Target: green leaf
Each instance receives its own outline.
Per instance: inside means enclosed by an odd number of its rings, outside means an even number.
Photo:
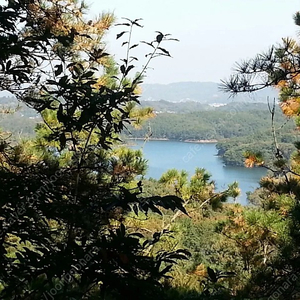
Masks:
[[[117,34],[116,39],[118,39],[124,35],[124,34],[128,32],[129,31],[122,31],[121,33]]]
[[[146,44],[154,49],[155,49],[155,46],[151,43],[144,41],[142,41],[140,42]]]
[[[209,278],[210,278],[212,282],[217,282],[217,277],[214,270],[209,267],[207,267],[207,272],[209,276]]]
[[[159,32],[160,33],[156,36],[156,40],[159,44],[161,42],[163,38],[163,34]]]
[[[6,71],[9,71],[10,68],[12,63],[11,60],[9,60],[6,65]]]
[[[63,123],[64,121],[63,109],[63,105],[61,104],[60,103],[57,113],[57,119],[58,121]]]
[[[133,210],[136,215],[138,216],[138,208],[137,204],[134,204],[132,207]]]
[[[59,140],[61,149],[64,149],[66,145],[66,137],[64,133],[62,133],[61,135],[60,133]]]
[[[133,45],[128,49],[132,49],[138,46],[139,46],[139,44],[135,44]]]
[[[121,65],[120,69],[121,73],[125,75],[126,70],[125,65]]]
[[[84,73],[82,77],[84,78],[88,78],[93,77],[94,73],[93,71],[89,71],[85,73]]]
[[[171,56],[169,52],[165,49],[161,47],[158,47],[159,51],[160,50],[168,56]]]
[[[163,276],[167,273],[172,269],[172,265],[169,265],[163,269],[160,273],[161,276]]]
[[[61,63],[60,65],[56,65],[55,68],[56,68],[55,72],[55,76],[59,76],[63,71],[63,67]]]
[[[132,65],[128,66],[124,75],[127,76],[131,69],[135,68],[133,67],[135,66]]]

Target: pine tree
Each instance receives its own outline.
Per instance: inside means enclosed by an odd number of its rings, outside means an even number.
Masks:
[[[264,264],[255,269],[243,294],[252,297],[269,297],[297,299],[299,294],[299,277],[300,273],[299,264],[300,260],[299,245],[299,211],[300,205],[299,142],[295,142],[296,150],[290,159],[286,159],[277,143],[276,130],[274,126],[275,102],[273,106],[269,104],[270,113],[272,121],[272,131],[274,143],[274,160],[272,166],[266,166],[261,155],[250,151],[245,153],[247,166],[257,165],[264,166],[271,171],[270,175],[262,179],[260,183],[261,188],[255,193],[255,201],[258,207],[244,214],[242,228],[239,234],[244,238],[249,234],[246,240],[249,244],[247,246],[247,253],[253,249],[249,257],[254,260],[257,255],[261,256],[260,262]],[[253,92],[268,87],[273,87],[279,90],[280,107],[286,116],[295,118],[297,127],[299,127],[299,120],[300,96],[299,92],[300,76],[300,52],[299,41],[285,37],[280,45],[271,47],[269,51],[258,55],[254,58],[237,65],[236,72],[228,80],[223,82],[222,89],[233,94],[244,92]],[[295,24],[299,27],[299,12],[294,15]],[[242,242],[238,238],[236,242]],[[252,241],[251,236],[255,237]]]

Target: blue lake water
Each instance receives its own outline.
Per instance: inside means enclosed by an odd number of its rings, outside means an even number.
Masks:
[[[251,169],[242,167],[224,166],[222,159],[216,156],[217,151],[215,145],[217,144],[209,144],[205,143],[201,144],[172,141],[149,141],[144,145],[143,141],[137,140],[132,148],[137,149],[143,149],[144,156],[148,161],[149,169],[146,177],[151,177],[157,179],[159,179],[163,173],[169,169],[174,168],[181,170],[186,170],[191,177],[197,167],[204,168],[209,171],[216,184],[216,189],[219,191],[227,188],[228,184],[238,180],[241,193],[237,200],[240,204],[247,204],[247,200],[246,191],[252,191],[258,187],[260,178],[266,174],[266,170],[262,168],[253,168]]]

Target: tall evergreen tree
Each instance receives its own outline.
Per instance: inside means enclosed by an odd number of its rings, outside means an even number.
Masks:
[[[299,142],[295,143],[296,151],[289,160],[285,158],[277,142],[274,118],[275,104],[269,107],[273,126],[272,127],[274,152],[274,159],[273,166],[265,166],[271,170],[271,175],[261,180],[261,188],[255,193],[255,201],[259,207],[249,213],[244,214],[243,221],[247,221],[242,230],[244,237],[252,231],[259,230],[255,235],[259,243],[255,247],[259,246],[263,251],[254,251],[261,254],[260,265],[253,273],[244,293],[252,297],[274,299],[299,299],[300,283],[299,279],[300,271],[299,235],[300,223],[299,213],[300,205]],[[279,89],[280,95],[280,106],[284,114],[288,117],[294,117],[299,127],[300,98],[299,89],[300,79],[300,52],[299,41],[289,38],[285,38],[280,45],[271,47],[269,51],[237,65],[236,72],[228,80],[223,82],[222,89],[233,94],[244,92],[253,92],[269,86]],[[247,152],[246,157],[247,166],[260,165],[264,166],[263,157],[252,152]],[[299,12],[294,15],[295,24],[299,26]],[[248,244],[253,246],[251,239],[247,238]],[[257,255],[251,255],[253,259]]]

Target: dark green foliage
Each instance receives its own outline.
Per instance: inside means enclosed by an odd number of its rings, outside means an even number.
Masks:
[[[207,112],[202,111],[186,114],[165,113],[159,114],[150,122],[152,138],[166,138],[180,140],[184,140],[188,139],[192,140],[196,140],[205,139],[203,140],[215,139],[219,140],[237,137],[245,137],[256,136],[256,139],[265,137],[270,135],[270,129],[271,120],[266,117],[267,111],[256,110],[242,111],[236,110],[227,112],[220,108],[216,110]],[[142,130],[130,130],[131,135],[134,137],[144,137],[148,130],[147,125],[145,125]],[[276,124],[278,128],[286,122],[286,120],[279,111],[276,120]],[[284,130],[290,131],[294,130],[294,126],[293,122],[290,122],[284,126]]]
[[[249,136],[247,137],[235,138],[224,141],[218,142],[216,146],[218,150],[218,155],[222,157],[225,164],[230,165],[244,166],[245,160],[245,151],[249,150],[262,153],[263,160],[266,164],[271,165],[274,158],[275,149],[270,136],[266,134]],[[289,157],[296,150],[292,142],[296,140],[297,136],[289,134],[287,134],[283,137],[284,143],[280,138],[279,146],[283,153],[285,157]]]
[[[268,111],[267,105],[260,104],[261,108],[257,111],[255,108],[251,109],[248,105],[244,104],[240,107],[232,104],[228,108],[224,107],[208,111],[200,111],[186,114],[170,113],[162,113],[158,115],[140,130],[130,129],[130,136],[140,138],[151,135],[151,138],[165,138],[179,140],[218,140],[217,147],[219,156],[223,158],[225,164],[243,166],[244,164],[244,157],[243,153],[247,150],[261,151],[266,164],[270,162],[274,156],[274,147],[271,129],[271,115],[268,119]],[[275,116],[276,134],[283,154],[287,157],[296,149],[293,144],[297,139],[295,126],[292,120],[288,121],[278,109]]]
[[[56,299],[103,299],[109,297],[116,299],[149,299],[160,294],[162,278],[166,277],[177,260],[188,259],[189,253],[185,250],[161,251],[152,256],[147,255],[148,248],[159,243],[162,233],[154,233],[150,239],[125,227],[124,219],[128,212],[143,213],[150,211],[160,213],[160,208],[185,211],[183,200],[175,196],[138,197],[142,192],[142,185],[132,183],[133,177],[144,173],[144,161],[131,159],[133,155],[121,153],[119,157],[112,150],[120,132],[131,122],[129,113],[125,108],[129,102],[139,102],[135,90],[143,74],[139,74],[131,81],[125,79],[132,67],[126,63],[122,67],[118,85],[95,87],[98,71],[92,64],[109,55],[100,49],[95,49],[80,59],[72,47],[76,36],[82,34],[73,28],[65,35],[43,26],[48,17],[47,6],[53,4],[57,14],[65,12],[65,3],[21,1],[8,1],[6,6],[0,6],[1,55],[0,59],[1,89],[7,89],[16,95],[18,100],[30,106],[43,117],[43,123],[38,126],[38,139],[34,141],[33,155],[26,155],[27,149],[19,145],[13,146],[3,139],[0,155],[0,265],[0,299],[39,299],[52,296]],[[53,73],[40,75],[45,63],[55,61]],[[26,22],[28,37],[21,35],[15,24]],[[165,53],[159,46],[162,41],[170,38],[162,33],[154,47]],[[37,8],[45,18],[33,19],[31,13]],[[129,26],[139,25],[136,20]],[[73,10],[67,10],[69,17]]]

